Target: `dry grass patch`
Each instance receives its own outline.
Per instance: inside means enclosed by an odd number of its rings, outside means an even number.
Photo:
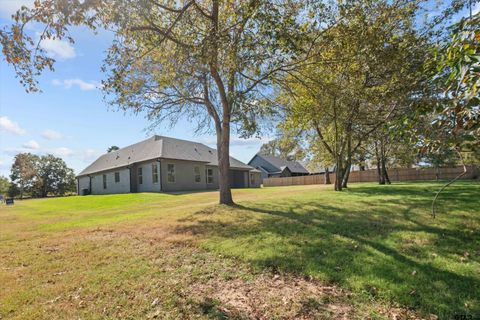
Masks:
[[[357,308],[350,300],[350,293],[333,285],[325,285],[313,279],[281,273],[276,271],[255,269],[242,261],[203,250],[193,245],[195,238],[191,235],[180,235],[167,224],[140,227],[98,228],[79,231],[70,231],[50,237],[25,240],[17,243],[16,248],[2,252],[2,282],[5,286],[0,295],[2,319],[107,319],[130,318],[189,319],[362,319],[373,312],[387,318],[392,309],[375,303],[366,308]],[[403,315],[413,314],[402,310]]]

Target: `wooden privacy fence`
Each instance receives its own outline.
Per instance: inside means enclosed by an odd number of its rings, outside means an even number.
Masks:
[[[406,181],[423,180],[452,179],[463,171],[463,167],[454,167],[452,168],[401,168],[389,169],[388,172],[389,177],[392,182]],[[313,184],[324,184],[325,174],[318,174],[316,175],[290,177],[279,177],[263,179],[263,185],[267,187],[270,186],[308,185]],[[360,171],[351,171],[348,182],[350,183],[361,182],[377,182],[378,180],[377,169],[370,169],[372,170]],[[467,166],[467,174],[462,177],[462,179],[472,179],[477,177],[479,173],[477,168],[474,166]],[[335,180],[335,174],[331,172],[330,177],[332,184]]]

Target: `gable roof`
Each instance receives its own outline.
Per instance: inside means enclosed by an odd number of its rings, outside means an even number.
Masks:
[[[83,176],[103,171],[125,167],[134,163],[157,159],[168,159],[183,160],[199,162],[214,166],[218,166],[217,150],[200,143],[173,138],[155,135],[155,136],[140,142],[103,155],[96,160],[81,172],[78,176]],[[234,169],[242,169],[251,170],[253,168],[230,156],[230,167]]]
[[[289,171],[293,173],[298,173],[309,174],[309,172],[300,162],[296,161],[290,161],[274,156],[260,154],[256,154],[255,157],[260,157],[278,169],[278,170],[274,172],[270,170],[271,171],[269,171],[265,168],[263,168],[264,170],[269,172],[269,173],[278,173],[283,171],[288,168]],[[253,159],[249,162],[250,163]]]

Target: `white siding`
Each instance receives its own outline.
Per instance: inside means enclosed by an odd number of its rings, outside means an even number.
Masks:
[[[78,178],[78,183],[77,188],[78,186],[77,194],[79,195],[83,195],[83,193],[82,193],[84,189],[90,189],[90,178],[87,176],[82,177]]]
[[[119,170],[102,173],[97,174],[92,176],[92,187],[91,194],[107,194],[126,193],[130,193],[130,173],[129,169],[119,169]],[[108,188],[104,189],[103,184],[103,177],[104,173],[106,175],[107,183],[107,187]],[[120,172],[120,182],[115,182],[115,172]]]
[[[156,161],[151,161],[153,162],[143,163],[136,166],[137,173],[136,178],[137,176],[137,181],[135,182],[137,185],[137,192],[160,192],[161,190],[160,179],[160,172],[159,174],[159,178],[157,183],[153,183],[152,169],[152,165],[153,163],[157,163],[157,168],[158,172],[160,171],[159,166],[160,168],[160,163]],[[142,177],[143,175],[142,181],[143,179],[142,184],[139,184],[138,175],[138,168],[141,167],[142,169]]]
[[[172,160],[162,159],[161,164],[161,173],[162,185],[163,191],[178,191],[201,190],[207,188],[205,174],[205,164],[197,162],[193,162],[178,160]],[[168,164],[175,164],[175,182],[167,182],[168,174],[167,170]],[[197,165],[200,169],[200,182],[195,182],[194,168]]]
[[[219,187],[219,172],[218,167],[208,166],[205,167],[213,169],[213,183],[211,184],[206,184],[206,188],[209,189],[218,189]]]

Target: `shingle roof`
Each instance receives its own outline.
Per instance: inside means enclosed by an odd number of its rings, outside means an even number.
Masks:
[[[218,166],[217,150],[200,143],[173,138],[155,135],[155,136],[140,142],[103,155],[96,160],[81,172],[78,176],[82,176],[99,172],[127,166],[134,163],[161,158],[203,162],[209,165]],[[251,170],[253,168],[230,156],[230,167],[236,169],[244,169]]]
[[[309,172],[300,162],[294,161],[289,161],[278,157],[268,155],[256,154],[275,167],[280,171],[282,171],[286,168],[287,168],[293,173],[301,173],[308,174]]]

